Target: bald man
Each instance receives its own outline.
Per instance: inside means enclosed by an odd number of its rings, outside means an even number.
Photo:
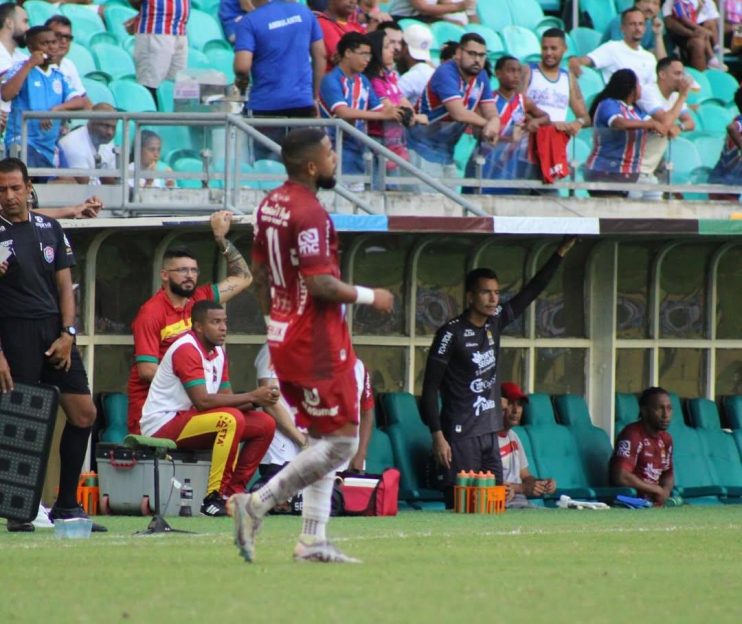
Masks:
[[[113,142],[117,123],[115,119],[99,119],[90,119],[87,124],[79,127],[68,134],[59,141],[60,168],[97,169],[115,171],[117,167]],[[72,177],[60,177],[58,181],[92,185],[113,184],[117,182],[116,178],[101,176],[76,176]],[[104,103],[94,105],[92,111],[116,111],[111,105]]]

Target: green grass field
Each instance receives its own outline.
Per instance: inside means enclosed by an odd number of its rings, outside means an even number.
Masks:
[[[109,532],[84,541],[57,540],[49,530],[13,535],[0,528],[0,622],[94,622],[234,622],[249,624],[260,622],[376,622],[644,622],[742,622],[742,506],[687,507],[636,511],[510,511],[501,516],[461,516],[440,512],[403,512],[396,518],[333,518],[329,532],[345,551],[364,560],[364,565],[294,564],[290,556],[301,521],[295,517],[269,517],[259,538],[256,564],[244,563],[231,541],[231,519],[172,518],[171,525],[199,532],[195,535],[132,536],[133,531],[146,527],[147,518],[106,517]]]

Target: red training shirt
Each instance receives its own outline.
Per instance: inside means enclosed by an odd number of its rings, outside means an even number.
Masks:
[[[671,435],[665,431],[660,431],[655,435],[651,434],[640,420],[626,426],[618,436],[611,461],[612,467],[617,465],[626,470],[631,472],[648,484],[659,485],[661,477],[665,475],[672,476],[673,470],[672,450],[673,444]]]

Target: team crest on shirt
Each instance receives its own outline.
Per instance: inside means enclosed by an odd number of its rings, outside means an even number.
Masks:
[[[63,91],[61,80],[57,79],[55,79],[52,83],[52,89],[54,93],[58,95],[62,94],[62,89]]]
[[[55,255],[54,248],[50,246],[46,246],[43,250],[43,255],[46,262],[50,264],[54,262]]]
[[[297,239],[299,250],[299,255],[304,257],[307,256],[316,256],[320,254],[319,235],[317,228],[310,228],[299,233]]]

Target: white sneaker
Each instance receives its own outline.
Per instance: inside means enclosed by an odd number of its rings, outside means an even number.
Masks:
[[[299,562],[304,561],[330,563],[353,563],[351,564],[363,563],[359,559],[348,556],[338,549],[335,545],[328,541],[317,542],[312,544],[306,544],[300,541],[296,545],[293,555],[294,560]]]
[[[708,67],[724,71],[728,71],[728,66],[722,62],[716,57],[714,56],[707,63]]]
[[[40,529],[53,528],[54,526],[53,522],[50,519],[48,513],[50,512],[44,506],[40,504],[38,512],[36,518],[32,522],[33,526]]]
[[[227,504],[227,513],[233,517],[234,525],[234,541],[245,561],[250,562],[254,561],[255,547],[255,539],[260,529],[263,520],[251,510],[251,504],[252,494],[235,494],[228,499]]]

